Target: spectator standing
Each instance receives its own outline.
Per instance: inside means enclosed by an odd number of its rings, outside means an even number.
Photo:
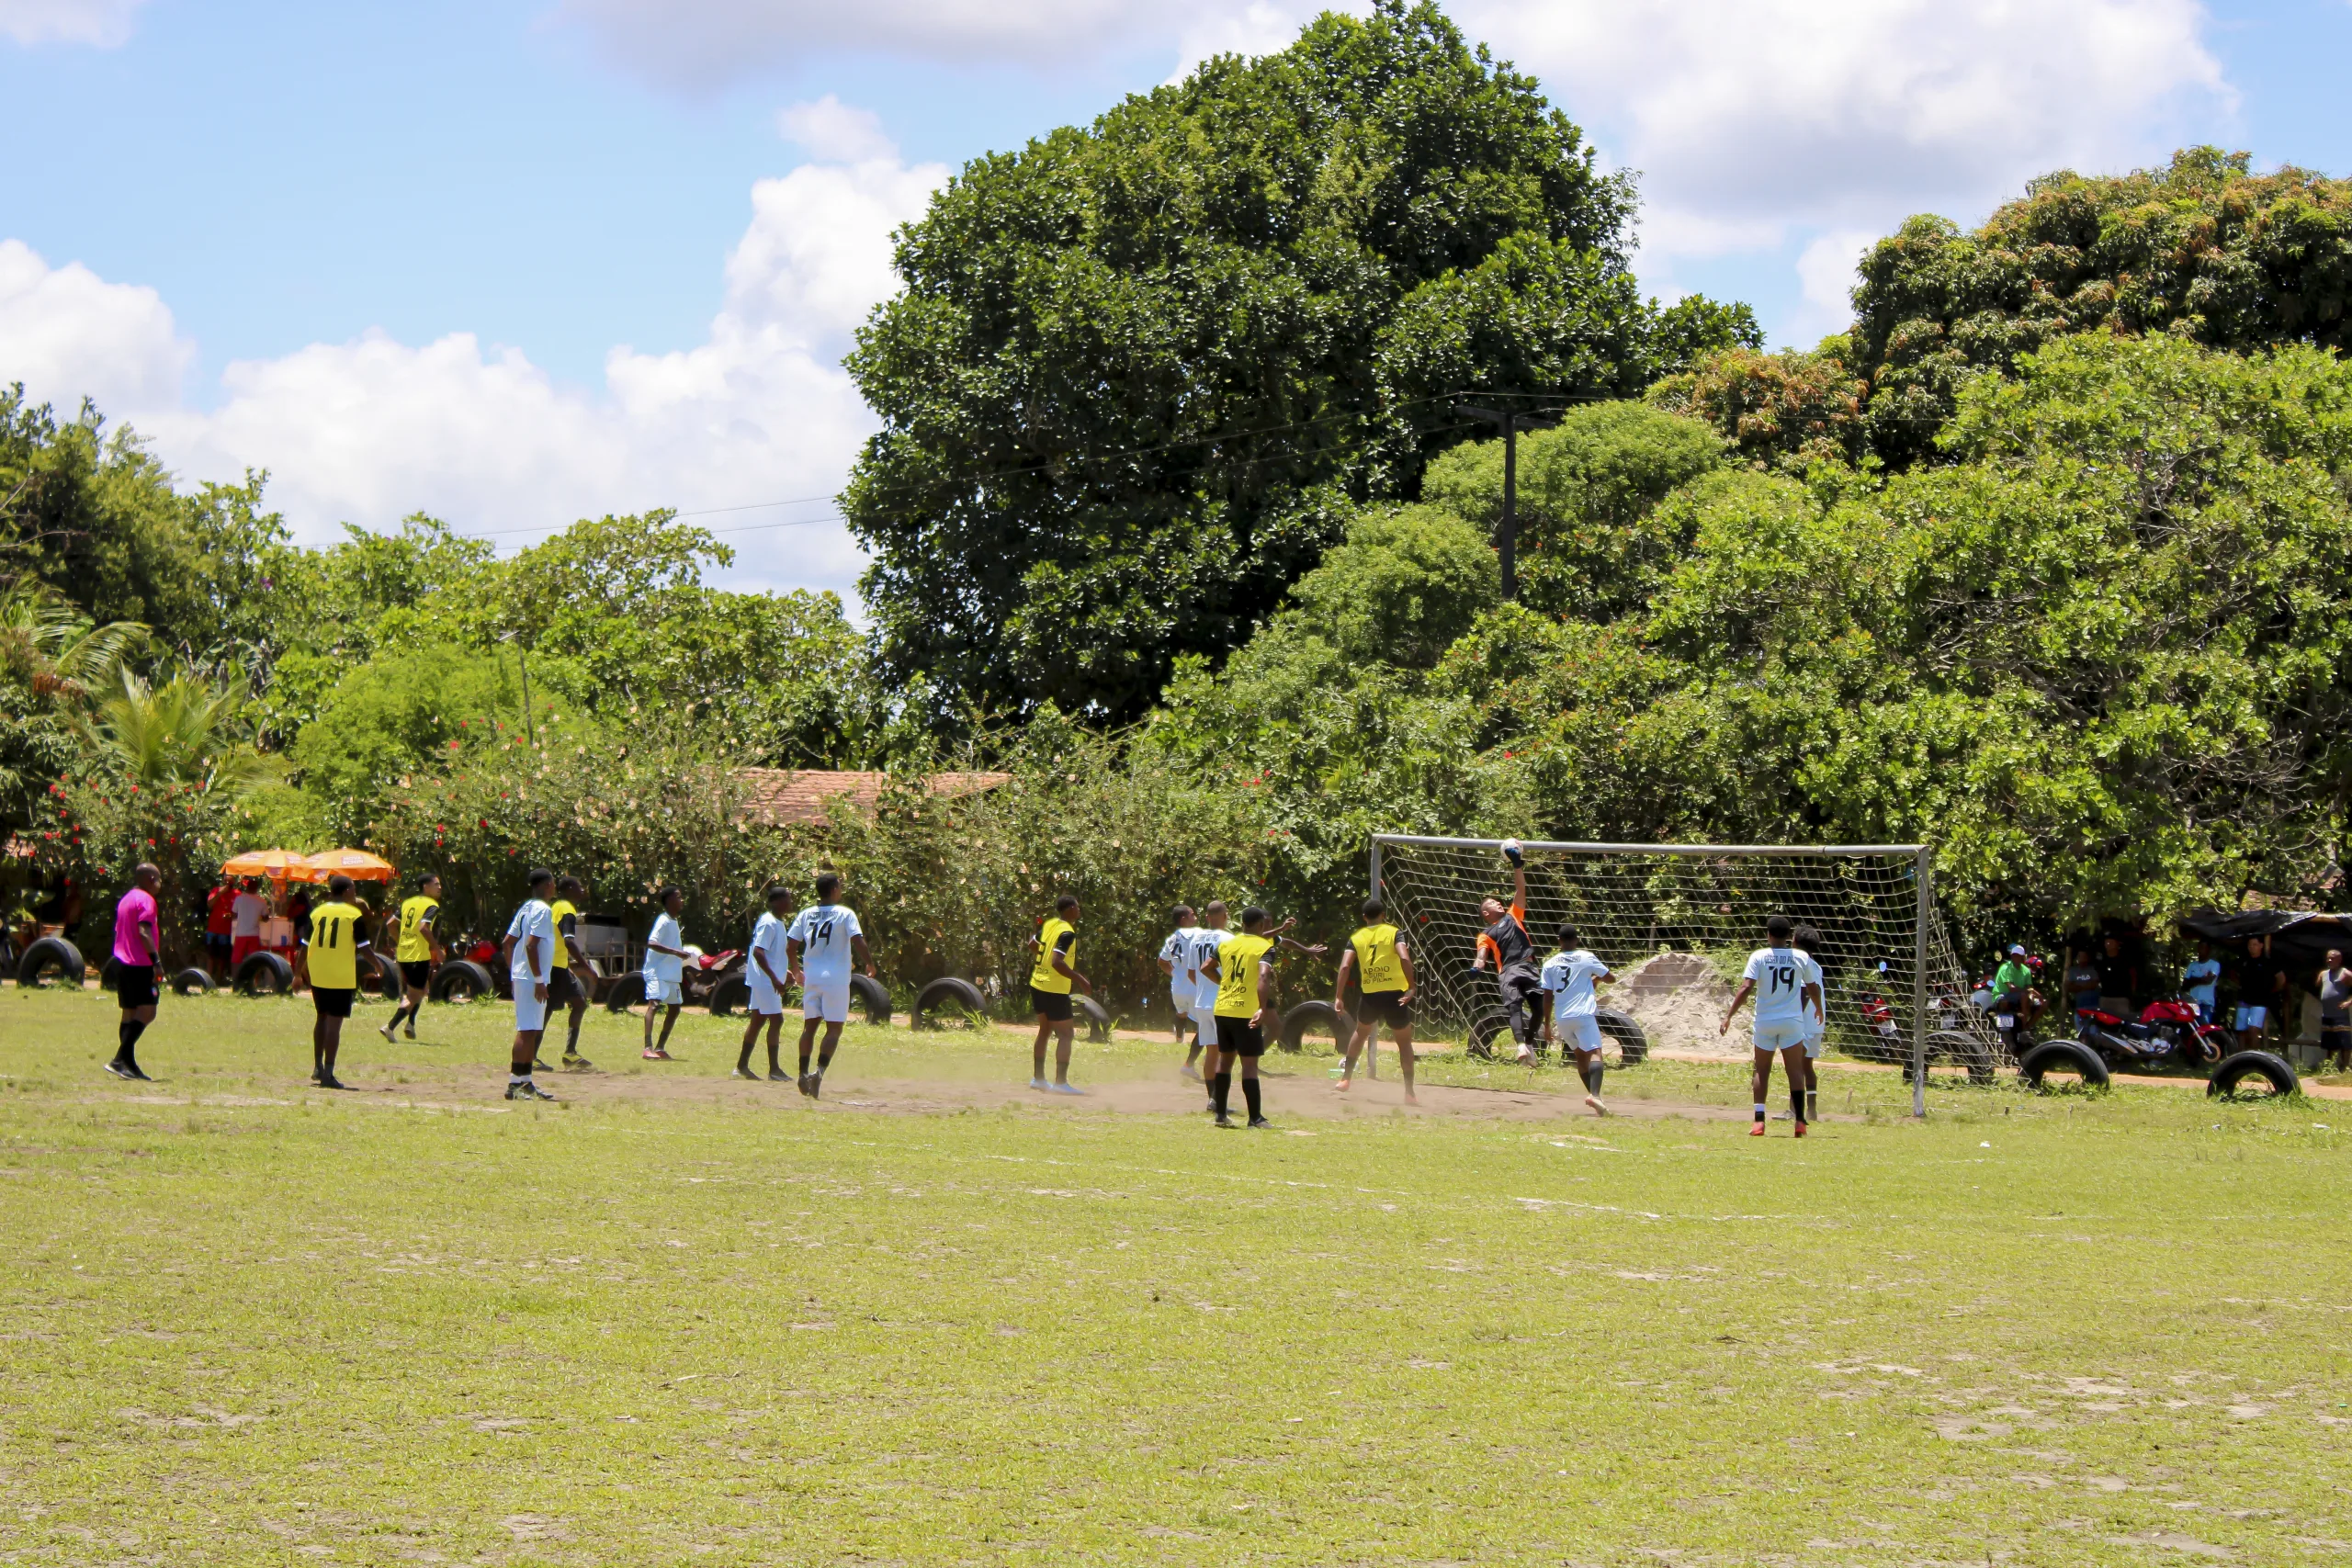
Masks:
[[[2136,1016],[2135,999],[2140,993],[2139,976],[2136,965],[2124,950],[2123,939],[2120,935],[2110,934],[2104,938],[2102,953],[2097,964],[2100,976],[2099,1005],[2102,1010],[2128,1021]]]
[[[233,943],[233,907],[239,892],[234,883],[223,881],[211,890],[206,905],[205,941],[208,966],[217,981],[226,981],[229,976]]]
[[[2332,1070],[2342,1071],[2352,1067],[2352,970],[2346,967],[2344,952],[2333,948],[2325,954],[2326,962],[2318,977],[2317,989],[2321,1007],[2320,1046],[2333,1058]]]
[[[2248,938],[2246,954],[2238,966],[2238,998],[2234,1025],[2241,1049],[2256,1049],[2267,1030],[2272,1026],[2272,1017],[2284,999],[2288,982],[2284,971],[2279,969],[2266,940],[2260,937]]]
[[[269,912],[269,902],[259,893],[254,878],[245,878],[232,901],[232,942],[230,964],[232,976],[245,959],[262,947],[262,926]]]
[[[2199,1008],[2203,1018],[2210,1022],[2219,1018],[2218,987],[2222,966],[2213,956],[2210,942],[2200,941],[2197,944],[2197,956],[2183,971],[2184,997]]]
[[[2069,1010],[2076,1015],[2097,1009],[2103,990],[2103,979],[2090,949],[2086,947],[2072,950],[2068,967],[2064,976],[2064,988]]]

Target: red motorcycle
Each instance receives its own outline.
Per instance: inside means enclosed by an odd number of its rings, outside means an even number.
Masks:
[[[2212,1066],[2233,1048],[2233,1041],[2215,1024],[2204,1018],[2196,1005],[2180,999],[2149,1003],[2136,1023],[2097,1008],[2077,1013],[2076,1039],[2098,1052],[2110,1066],[2149,1067],[2174,1065],[2201,1069]]]

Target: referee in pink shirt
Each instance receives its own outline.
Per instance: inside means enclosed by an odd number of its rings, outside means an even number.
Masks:
[[[132,886],[117,903],[113,954],[118,964],[117,992],[120,1014],[119,1052],[107,1069],[121,1079],[151,1081],[135,1058],[136,1042],[155,1018],[158,995],[156,973],[160,951],[158,908],[154,895],[160,885],[160,871],[153,863],[141,863],[132,871]]]

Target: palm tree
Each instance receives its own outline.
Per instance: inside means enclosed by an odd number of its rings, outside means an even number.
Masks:
[[[0,667],[44,701],[75,707],[113,684],[126,660],[144,644],[150,628],[137,622],[112,622],[97,626],[43,584],[20,584],[0,600]]]
[[[127,775],[145,786],[176,784],[196,784],[240,795],[277,778],[279,761],[254,748],[244,713],[250,694],[241,678],[218,686],[185,672],[153,687],[129,669],[117,668],[118,691],[96,706],[96,742],[114,758]]]

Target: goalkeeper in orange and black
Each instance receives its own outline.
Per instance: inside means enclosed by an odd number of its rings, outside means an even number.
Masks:
[[[1483,929],[1476,939],[1471,968],[1483,969],[1490,956],[1495,964],[1498,983],[1521,1064],[1532,1065],[1536,1060],[1543,1025],[1539,1001],[1543,986],[1536,951],[1526,927],[1527,885],[1523,850],[1517,840],[1505,840],[1501,850],[1513,867],[1514,886],[1513,899],[1508,907],[1491,895],[1481,903]]]

